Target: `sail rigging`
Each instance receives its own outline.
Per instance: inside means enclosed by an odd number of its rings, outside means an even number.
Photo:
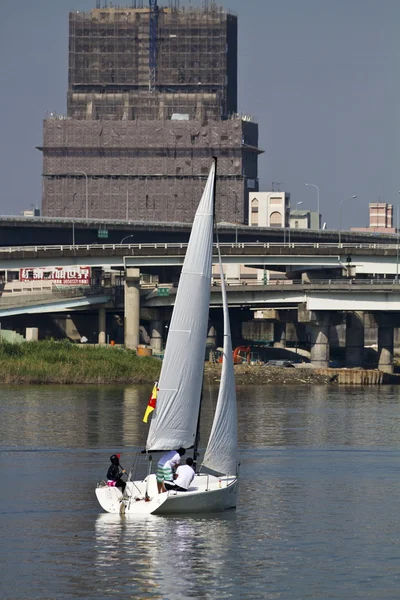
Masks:
[[[147,451],[162,451],[180,448],[193,448],[196,457],[198,429],[204,372],[206,342],[209,312],[213,253],[216,160],[214,160],[203,195],[196,213],[180,278],[159,381],[155,384],[145,412],[144,421],[151,415],[151,421],[146,446]],[[224,324],[224,353],[217,407],[203,464],[207,473],[197,472],[189,488],[183,491],[178,488],[160,493],[156,474],[152,473],[150,456],[148,474],[144,479],[128,480],[124,492],[117,487],[110,487],[103,482],[98,483],[96,494],[100,504],[107,512],[126,514],[181,514],[212,512],[235,507],[238,487],[237,452],[236,400],[231,338],[226,289],[223,275],[217,230],[216,232],[221,278]]]
[[[230,324],[225,281],[220,251],[218,245],[219,262],[223,308],[224,333],[222,370],[217,404],[212,427],[202,466],[208,471],[218,474],[231,475],[236,475],[238,462],[237,443],[237,422],[236,393],[234,377],[234,367],[232,355],[232,348]]]
[[[182,270],[168,336],[158,388],[157,404],[153,413],[146,446],[147,450],[164,450],[181,447],[189,448],[194,445],[196,435],[197,417],[199,410],[204,367],[205,345],[207,330],[212,269],[215,171],[215,164],[213,164],[195,217]]]

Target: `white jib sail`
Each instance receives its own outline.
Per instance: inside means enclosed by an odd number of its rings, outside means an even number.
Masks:
[[[223,357],[220,386],[215,414],[209,440],[204,457],[203,466],[214,473],[228,475],[236,475],[238,463],[237,418],[236,395],[230,324],[226,289],[220,253],[219,254],[219,262],[221,277],[221,287],[223,306],[224,334],[223,351]]]
[[[146,450],[162,450],[193,447],[195,441],[204,370],[205,350],[209,313],[213,244],[213,209],[215,164],[213,164],[198,208],[194,220],[179,283],[167,340],[160,378],[156,407],[153,413],[146,445]]]

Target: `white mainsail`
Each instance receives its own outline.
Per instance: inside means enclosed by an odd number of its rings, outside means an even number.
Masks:
[[[146,445],[147,450],[163,450],[192,447],[195,442],[203,378],[212,271],[215,168],[214,163],[210,171],[203,195],[195,216],[178,287],[175,304],[169,329],[167,342],[159,382],[159,388],[156,407],[153,413]]]
[[[238,464],[237,437],[237,420],[236,395],[230,324],[225,281],[220,253],[219,254],[219,264],[221,276],[221,288],[223,304],[224,335],[223,348],[223,359],[220,386],[215,414],[209,440],[204,457],[203,465],[208,471],[223,475],[236,475]]]

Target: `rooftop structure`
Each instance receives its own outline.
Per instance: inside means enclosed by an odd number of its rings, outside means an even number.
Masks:
[[[366,231],[386,233],[395,233],[396,231],[393,225],[393,205],[379,202],[375,202],[373,203],[369,203],[369,227],[359,228],[351,228],[351,231]]]
[[[77,12],[70,13],[69,42],[69,78],[66,117],[52,113],[44,120],[43,161],[43,189],[42,212],[44,216],[59,217],[177,221],[192,221],[213,157],[218,157],[216,214],[219,221],[247,223],[249,190],[258,191],[258,126],[251,118],[237,114],[237,17],[211,1],[200,8],[178,7],[179,3],[170,0],[168,7],[158,7],[155,0],[145,9],[143,1],[136,0],[130,8],[96,8],[87,13]]]
[[[170,3],[170,7],[158,7],[154,8],[155,20],[150,8],[118,8],[94,9],[89,12],[71,12],[69,18],[69,59],[68,116],[77,119],[170,119],[175,114],[186,114],[191,119],[217,119],[237,112],[237,17],[212,2],[201,8],[190,6],[178,8]]]

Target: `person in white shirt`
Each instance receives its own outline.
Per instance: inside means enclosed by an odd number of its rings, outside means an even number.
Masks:
[[[157,481],[158,493],[161,493],[166,491],[165,483],[168,482],[173,485],[173,477],[176,469],[180,463],[181,458],[185,453],[185,449],[180,447],[177,451],[173,450],[168,452],[162,456],[157,465],[157,470],[156,477]]]
[[[173,483],[169,482],[165,482],[165,486],[167,490],[172,490],[186,492],[189,488],[194,478],[195,474],[193,467],[193,459],[189,457],[186,460],[186,464],[178,467],[176,471],[175,480]]]

